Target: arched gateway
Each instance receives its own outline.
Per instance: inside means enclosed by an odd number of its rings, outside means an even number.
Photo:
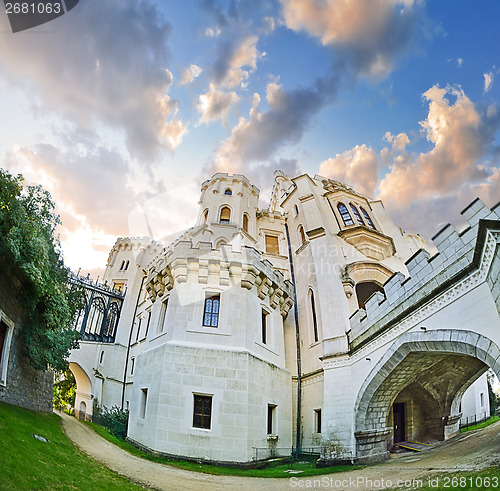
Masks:
[[[386,456],[393,443],[405,440],[444,440],[459,433],[460,401],[466,389],[490,367],[500,375],[500,350],[496,343],[476,332],[447,329],[439,329],[432,331],[409,332],[397,339],[376,365],[361,387],[355,405],[357,455],[366,459]]]

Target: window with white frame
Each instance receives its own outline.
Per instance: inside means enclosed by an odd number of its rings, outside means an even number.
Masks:
[[[0,385],[6,385],[8,363],[11,344],[12,335],[14,326],[14,323],[8,319],[0,309]]]
[[[212,395],[207,395],[193,394],[194,398],[193,413],[193,428],[211,429],[212,402]]]

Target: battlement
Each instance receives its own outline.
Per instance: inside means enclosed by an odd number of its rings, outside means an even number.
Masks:
[[[149,296],[153,302],[179,283],[192,282],[222,286],[238,286],[254,291],[262,300],[268,295],[271,308],[279,307],[283,316],[287,315],[288,311],[293,304],[293,288],[291,282],[286,280],[280,271],[275,271],[270,261],[262,258],[262,254],[252,247],[244,246],[237,250],[230,244],[222,245],[219,251],[212,248],[212,244],[208,242],[200,242],[196,248],[191,241],[179,241],[166,249],[151,262],[146,271],[147,276],[146,285]]]
[[[389,325],[410,310],[420,305],[433,295],[437,295],[444,285],[454,282],[472,268],[477,267],[474,263],[478,235],[481,224],[487,221],[500,221],[500,204],[496,205],[489,210],[480,199],[476,199],[460,213],[470,225],[460,233],[454,226],[449,224],[442,228],[432,239],[439,252],[432,256],[426,251],[421,249],[405,262],[410,276],[406,277],[398,272],[391,276],[384,286],[384,293],[377,292],[368,299],[363,310],[359,310],[352,315],[350,319],[351,328],[348,334],[350,343],[358,344],[382,331]]]

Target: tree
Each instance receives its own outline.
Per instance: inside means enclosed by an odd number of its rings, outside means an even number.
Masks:
[[[40,370],[50,367],[59,370],[65,370],[70,349],[77,348],[78,333],[71,328],[75,312],[82,307],[80,299],[82,298],[81,288],[69,281],[70,272],[64,265],[60,251],[60,245],[55,233],[57,226],[61,223],[50,194],[40,186],[23,186],[24,178],[20,175],[14,176],[0,168],[0,266],[9,279],[15,295],[23,310],[23,319],[19,334],[24,346],[25,354],[34,368]]]

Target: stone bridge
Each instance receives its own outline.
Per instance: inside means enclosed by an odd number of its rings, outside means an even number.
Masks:
[[[500,376],[500,203],[490,210],[478,199],[461,213],[470,225],[460,233],[451,225],[444,227],[433,239],[439,252],[433,256],[422,250],[407,261],[409,277],[396,273],[384,284],[384,293],[377,292],[367,301],[365,310],[358,310],[350,319],[350,330],[347,334],[349,351],[344,354],[333,353],[324,357],[325,381],[325,398],[324,405],[327,443],[323,448],[322,460],[326,462],[344,460],[368,462],[384,459],[395,441],[409,440],[430,441],[447,439],[459,433],[460,403],[463,393],[480,375],[490,368]]]

